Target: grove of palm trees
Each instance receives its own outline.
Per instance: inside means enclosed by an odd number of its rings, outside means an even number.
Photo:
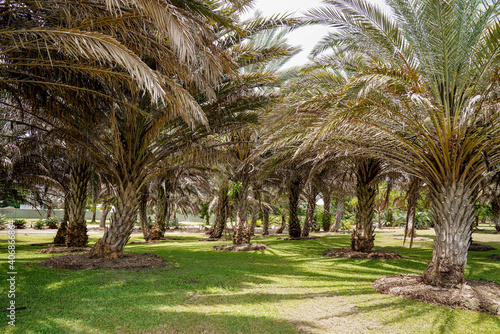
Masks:
[[[320,7],[310,8],[305,1],[302,12],[263,16],[254,0],[77,0],[13,1],[0,1],[0,68],[1,160],[0,207],[0,245],[6,261],[2,261],[2,333],[499,333],[500,320],[500,2],[489,0],[385,0],[385,5],[369,0],[323,0]],[[309,25],[328,28],[303,65],[291,66],[290,61],[301,49],[288,41],[290,34]],[[44,220],[31,219],[21,207],[32,206]]]

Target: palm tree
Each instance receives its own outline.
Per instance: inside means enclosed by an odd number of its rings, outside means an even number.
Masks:
[[[497,113],[483,107],[489,93],[495,86],[497,79],[497,64],[500,35],[499,8],[496,2],[469,0],[444,1],[436,0],[409,1],[397,0],[387,1],[392,12],[386,12],[364,0],[329,0],[326,7],[309,11],[308,17],[312,22],[335,26],[337,30],[325,37],[317,51],[332,47],[345,53],[336,63],[337,68],[346,68],[353,75],[330,109],[332,114],[320,127],[322,132],[315,138],[336,138],[376,157],[383,157],[419,179],[429,187],[432,204],[432,218],[436,234],[433,256],[424,273],[424,281],[431,285],[446,286],[463,283],[469,243],[479,185],[487,166],[497,164],[500,158],[497,139],[500,126]],[[343,135],[335,136],[333,132],[341,128]]]

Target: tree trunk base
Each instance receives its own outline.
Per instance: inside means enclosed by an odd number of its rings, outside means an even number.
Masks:
[[[163,235],[162,234],[162,230],[161,228],[157,226],[153,226],[150,231],[149,235],[148,236],[148,240],[145,241],[154,240],[160,240]]]
[[[101,258],[114,259],[119,258],[123,256],[122,252],[113,251],[110,245],[106,244],[103,239],[101,237],[91,250],[89,254],[90,254],[90,258]]]
[[[353,251],[364,252],[370,252],[372,249],[374,245],[374,241],[375,237],[373,235],[369,236],[359,236],[355,230],[351,238],[351,248]]]
[[[500,232],[500,224],[496,224],[495,227],[496,231],[499,232]]]
[[[236,229],[233,235],[233,244],[236,245],[249,244],[251,239],[250,233],[247,228],[242,227],[240,227]]]
[[[58,229],[55,237],[54,238],[53,243],[58,244],[64,244],[66,243],[67,229],[67,223],[64,221],[62,221]]]
[[[88,241],[87,229],[85,225],[81,226],[76,226],[73,228],[68,228],[67,231],[66,239],[66,243],[68,247],[84,247],[87,245]]]
[[[424,283],[434,286],[447,288],[459,286],[465,282],[464,269],[459,265],[447,265],[442,263],[439,267],[431,261],[428,264],[423,276]]]

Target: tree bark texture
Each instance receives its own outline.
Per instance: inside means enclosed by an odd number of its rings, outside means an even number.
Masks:
[[[155,217],[155,221],[152,228],[151,228],[149,236],[149,240],[160,240],[164,235],[166,228],[166,220],[168,204],[168,196],[165,192],[164,188],[161,185],[156,188],[156,200]]]
[[[64,213],[63,218],[60,224],[53,242],[56,244],[65,244],[66,242],[66,238],[68,225],[69,217],[68,202],[67,200],[68,194],[67,194],[64,199]]]
[[[228,214],[229,204],[229,199],[228,195],[229,189],[229,184],[227,181],[220,184],[219,195],[219,199],[217,203],[215,215],[214,220],[214,227],[210,235],[211,238],[221,238],[224,230],[226,226]]]
[[[377,188],[375,182],[376,178],[380,172],[380,163],[373,159],[366,159],[357,163],[356,174],[357,178],[356,193],[358,201],[356,209],[356,227],[351,238],[351,248],[353,251],[370,252],[374,245],[374,228],[373,221],[375,210],[375,201],[377,193]]]
[[[249,227],[247,222],[248,202],[248,185],[243,184],[241,189],[240,189],[235,197],[235,229],[233,235],[233,243],[238,245],[243,244],[249,244],[251,237]]]
[[[314,185],[310,183],[307,199],[307,205],[305,222],[304,223],[301,234],[302,237],[306,237],[309,236],[310,230],[312,229],[314,216],[314,212],[316,205],[316,199],[317,193]]]
[[[324,204],[323,214],[322,225],[324,231],[326,232],[330,230],[331,224],[331,215],[330,211],[331,201],[331,195],[329,190],[326,190],[322,192]]]
[[[423,276],[424,282],[433,286],[448,287],[460,285],[465,281],[464,272],[467,261],[467,255],[471,237],[472,228],[475,217],[475,203],[476,197],[473,192],[462,184],[458,183],[452,183],[438,191],[431,192],[432,214],[432,219],[436,235],[434,245],[432,261],[429,262]]]
[[[495,194],[494,197],[492,201],[491,202],[492,211],[494,224],[495,224],[495,228],[497,232],[500,232],[500,201],[499,199]]]
[[[300,196],[302,178],[298,175],[293,175],[289,187],[289,216],[288,229],[290,237],[301,237],[301,230],[300,221],[298,215],[298,207]]]
[[[88,161],[77,159],[73,165],[70,178],[68,201],[68,213],[69,221],[66,240],[67,247],[82,247],[86,245],[88,241],[87,231],[85,217],[85,210],[87,194],[87,188],[90,177],[90,167]]]
[[[123,249],[130,237],[137,218],[139,192],[137,184],[125,181],[117,186],[123,191],[117,191],[115,198],[115,206],[116,210],[112,214],[110,227],[105,230],[104,236],[94,245],[89,255],[94,258],[120,258],[123,254]]]
[[[263,219],[262,226],[262,236],[268,236],[269,234],[269,208],[265,207],[262,210]]]
[[[344,209],[345,203],[345,195],[342,191],[337,197],[337,202],[336,215],[334,224],[330,227],[330,232],[338,232],[340,228],[341,222],[343,218]]]
[[[420,181],[416,178],[412,176],[409,186],[407,194],[407,211],[406,220],[404,241],[409,238],[410,240],[410,248],[411,248],[413,241],[414,236],[415,238],[415,222],[417,202],[418,197],[419,185]]]
[[[251,220],[250,229],[249,231],[251,236],[254,236],[255,234],[255,230],[258,218],[259,211],[258,211],[257,207],[253,206],[251,210]]]
[[[276,230],[275,234],[282,234],[284,230],[286,227],[286,216],[287,215],[283,214],[281,216],[281,224],[277,230]]]
[[[110,205],[106,202],[105,201],[103,208],[101,219],[100,218],[100,223],[99,227],[104,228],[106,227],[106,220],[110,209]]]
[[[141,225],[141,229],[143,234],[144,239],[149,242],[151,232],[151,228],[148,221],[147,212],[147,203],[149,195],[147,190],[143,189],[140,194],[139,197],[139,205],[138,209],[139,213],[139,221]]]

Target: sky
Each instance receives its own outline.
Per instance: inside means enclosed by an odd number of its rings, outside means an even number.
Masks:
[[[308,55],[315,45],[327,33],[330,28],[323,26],[312,26],[300,28],[288,34],[289,44],[302,46],[303,51],[292,58],[287,64],[287,66],[298,66],[306,63],[308,59]],[[264,16],[270,16],[279,13],[294,13],[298,15],[305,13],[308,9],[315,8],[322,6],[322,0],[256,0],[254,9],[262,12]],[[379,4],[383,4],[385,0],[372,0],[372,2]],[[251,13],[247,14],[251,17]]]

